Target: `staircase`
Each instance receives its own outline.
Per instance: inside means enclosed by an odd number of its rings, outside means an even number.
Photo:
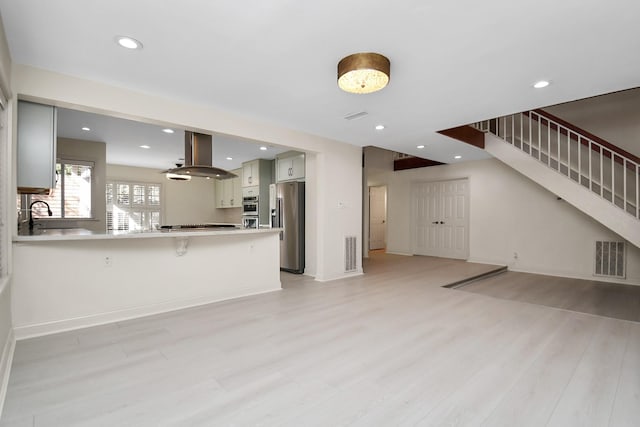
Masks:
[[[544,187],[615,232],[637,247],[640,247],[640,159],[587,132],[575,127],[552,115],[541,110],[533,110],[475,123],[473,127],[485,133],[485,150],[495,157]],[[559,180],[559,174],[565,178]]]

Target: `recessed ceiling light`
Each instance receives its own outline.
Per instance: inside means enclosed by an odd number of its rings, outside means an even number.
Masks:
[[[166,128],[162,130],[164,132],[168,134],[173,134],[174,132],[174,130],[169,128]]]
[[[463,157],[461,155],[458,155],[454,156],[454,159],[460,159]]]
[[[422,145],[418,145],[417,147],[418,149],[422,149],[426,146]]]
[[[226,160],[233,160],[233,158],[231,157],[226,157]]]
[[[545,80],[542,80],[535,83],[534,83],[533,87],[537,89],[543,88],[549,86],[550,82]]]
[[[82,127],[82,130],[84,131],[88,131],[92,130],[90,128],[85,126],[86,127]]]
[[[148,145],[141,145],[138,147],[145,149],[149,149],[152,148]]]
[[[266,146],[262,146],[261,145],[260,150],[265,151],[267,150],[267,147]]]
[[[142,43],[137,40],[127,36],[117,36],[116,39],[117,43],[122,47],[129,49],[142,49],[143,46]]]
[[[375,128],[377,130],[381,130],[385,129],[385,126],[380,124],[381,125],[376,125]]]

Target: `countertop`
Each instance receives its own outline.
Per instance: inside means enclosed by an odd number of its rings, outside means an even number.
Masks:
[[[267,228],[253,229],[235,228],[231,229],[227,228],[209,230],[203,229],[172,231],[135,231],[104,233],[95,232],[85,229],[42,229],[31,235],[17,235],[13,237],[13,242],[25,243],[30,242],[63,241],[92,240],[135,239],[178,237],[221,236],[273,233],[281,232],[281,228]]]

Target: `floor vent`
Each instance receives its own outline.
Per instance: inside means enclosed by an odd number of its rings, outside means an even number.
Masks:
[[[600,276],[620,278],[625,278],[625,243],[623,242],[595,241],[595,275]]]
[[[357,241],[356,236],[345,236],[345,272],[352,272],[357,271],[357,260],[356,255],[357,251],[356,242]]]

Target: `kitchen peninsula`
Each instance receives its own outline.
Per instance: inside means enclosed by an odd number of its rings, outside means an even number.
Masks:
[[[128,319],[255,294],[281,289],[279,270],[279,229],[217,229],[191,231],[148,232],[117,234],[99,234],[87,232],[45,232],[40,235],[14,236],[13,259],[14,266],[12,298],[15,308],[14,327],[18,339]]]

